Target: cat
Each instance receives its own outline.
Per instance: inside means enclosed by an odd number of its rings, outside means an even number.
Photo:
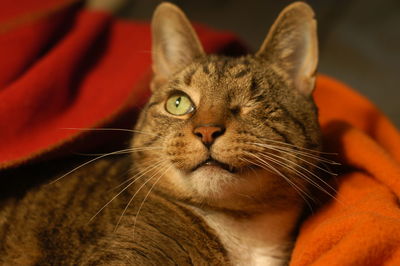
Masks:
[[[152,95],[140,115],[135,128],[130,148],[78,168],[60,180],[36,186],[20,196],[7,198],[0,204],[0,262],[5,265],[285,265],[289,263],[296,227],[308,200],[313,197],[313,191],[322,182],[315,173],[320,160],[321,140],[317,109],[312,97],[318,58],[316,24],[312,9],[304,2],[294,2],[281,12],[257,53],[236,57],[205,54],[197,35],[183,12],[172,3],[162,3],[155,10],[152,21],[152,34],[153,78],[151,82]],[[53,166],[52,172],[55,177],[62,172],[65,161]],[[41,172],[40,168],[19,174],[38,177]],[[132,156],[118,155],[128,151]],[[125,172],[132,173],[127,180]]]

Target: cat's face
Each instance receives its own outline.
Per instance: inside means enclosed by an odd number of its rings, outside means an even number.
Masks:
[[[317,61],[316,56],[315,23],[312,17],[312,12],[305,4],[293,5],[282,12],[259,52],[255,55],[234,58],[212,55],[205,55],[193,30],[181,11],[170,4],[163,4],[157,10],[153,19],[153,48],[154,78],[152,84],[153,95],[141,115],[136,129],[150,134],[137,134],[133,141],[133,147],[149,147],[133,156],[138,171],[143,171],[154,188],[170,196],[196,204],[205,204],[213,207],[230,209],[257,208],[261,205],[280,205],[284,201],[290,204],[299,198],[297,189],[307,191],[307,181],[298,172],[312,171],[312,158],[308,158],[309,163],[296,152],[305,149],[318,149],[320,145],[320,135],[317,119],[317,113],[311,95],[314,85],[314,75]]]

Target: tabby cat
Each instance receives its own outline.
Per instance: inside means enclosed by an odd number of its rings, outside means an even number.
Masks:
[[[312,98],[317,64],[316,24],[313,12],[307,4],[296,1],[282,11],[257,53],[240,57],[230,57],[205,54],[196,34],[183,12],[171,3],[160,3],[154,14],[152,22],[152,48],[154,76],[151,83],[152,96],[140,115],[130,149],[105,156],[72,172],[62,179],[35,187],[20,197],[9,198],[0,205],[0,262],[4,265],[285,265],[289,261],[297,223],[314,187],[320,187],[320,181],[315,173],[320,156],[321,141],[316,108]],[[132,156],[117,155],[130,152]],[[123,174],[128,171],[130,179]],[[36,171],[25,174],[36,175]]]

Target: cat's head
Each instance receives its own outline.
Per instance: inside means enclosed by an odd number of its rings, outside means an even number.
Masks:
[[[316,25],[313,12],[308,5],[299,2],[290,5],[281,12],[258,52],[254,54],[236,58],[205,54],[196,34],[183,12],[174,5],[167,3],[160,4],[154,14],[152,25],[153,44],[152,48],[154,76],[152,82],[152,95],[139,120],[136,129],[145,133],[136,135],[132,143],[133,147],[145,147],[133,155],[137,169],[143,172],[149,185],[155,184],[153,188],[169,196],[195,204],[202,204],[217,208],[238,209],[275,205],[292,204],[300,199],[299,193],[306,193],[309,181],[317,155],[314,151],[320,148],[320,135],[316,108],[312,99],[318,57],[317,53]]]

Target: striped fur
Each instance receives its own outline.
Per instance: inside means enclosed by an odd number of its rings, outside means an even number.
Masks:
[[[138,189],[139,184],[131,186],[90,222],[91,217],[118,191],[114,189],[129,177],[126,172],[131,166],[131,160],[128,156],[111,159],[103,159],[53,184],[42,185],[30,191],[20,199],[10,199],[0,212],[0,234],[1,238],[0,261],[1,265],[163,265],[205,265],[209,262],[220,264],[227,264],[226,252],[210,229],[199,217],[178,204],[174,203],[155,193],[151,194],[143,208],[136,224],[135,233],[133,225],[137,210],[147,192],[143,190],[131,203],[132,208],[128,209],[115,232],[114,231],[117,221],[131,196]],[[36,169],[30,172],[30,177],[39,176],[42,169]],[[22,179],[24,176],[14,176]]]

